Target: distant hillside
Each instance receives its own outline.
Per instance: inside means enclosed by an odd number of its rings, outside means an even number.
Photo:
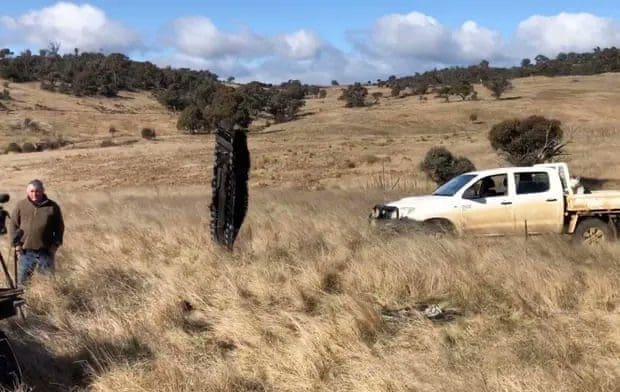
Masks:
[[[479,64],[466,67],[452,67],[439,70],[435,69],[423,73],[399,78],[392,76],[386,81],[380,81],[379,84],[391,87],[397,86],[401,88],[411,87],[418,89],[422,86],[433,86],[459,83],[464,81],[475,83],[497,77],[503,77],[509,79],[530,76],[558,76],[581,75],[591,75],[609,72],[620,72],[620,52],[616,47],[602,49],[596,48],[590,53],[559,53],[554,60],[542,55],[534,57],[534,63],[528,58],[524,58],[519,66],[508,68],[492,67],[486,59]]]
[[[27,50],[16,56],[8,49],[0,49],[0,77],[14,83],[39,82],[42,90],[78,96],[117,97],[120,91],[149,91],[157,101],[170,110],[176,112],[181,111],[176,128],[189,133],[209,132],[216,127],[238,125],[244,127],[265,112],[274,122],[284,122],[293,119],[301,106],[306,95],[319,95],[319,87],[306,85],[293,80],[274,86],[256,82],[234,87],[218,81],[217,75],[210,72],[185,69],[160,68],[149,62],[139,62],[131,60],[123,54],[79,53],[61,55],[54,48],[34,54]],[[222,121],[233,122],[222,125]]]

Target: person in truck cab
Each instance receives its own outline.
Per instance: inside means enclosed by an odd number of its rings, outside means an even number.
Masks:
[[[495,183],[491,177],[485,177],[481,182],[481,184],[479,192],[479,197],[483,198],[484,197],[491,197],[499,195],[496,191],[496,187]]]

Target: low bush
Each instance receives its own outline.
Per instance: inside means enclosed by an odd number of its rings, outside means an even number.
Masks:
[[[435,182],[440,185],[448,181],[452,178],[466,172],[474,171],[475,167],[471,161],[464,157],[456,157],[444,147],[434,147],[429,150],[420,165],[422,171],[426,174]]]
[[[368,94],[368,90],[363,86],[359,83],[354,83],[356,84],[350,86],[346,89],[343,90],[341,98],[346,101],[346,107],[361,107],[366,106],[366,98]]]
[[[563,148],[567,145],[562,141],[563,135],[560,121],[535,115],[526,118],[506,120],[493,126],[489,133],[488,137],[492,147],[506,158],[511,164],[527,166],[551,161],[556,157],[564,154]]]
[[[25,143],[23,143],[21,148],[23,153],[37,152],[37,149],[33,143],[27,142]]]
[[[153,140],[156,138],[156,134],[155,130],[151,128],[146,127],[141,129],[141,137],[147,140]]]
[[[22,149],[20,145],[14,142],[10,143],[9,143],[5,149],[5,152],[8,153],[21,153],[22,151]]]

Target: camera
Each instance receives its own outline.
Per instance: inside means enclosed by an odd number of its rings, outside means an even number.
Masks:
[[[6,224],[6,218],[8,217],[8,213],[4,210],[2,206],[0,205],[0,235],[3,235],[7,233]],[[2,193],[0,193],[0,204],[5,203],[9,201],[10,197],[10,195]]]

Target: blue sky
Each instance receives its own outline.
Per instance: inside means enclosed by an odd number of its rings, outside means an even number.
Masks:
[[[382,78],[392,74],[403,75],[436,67],[471,64],[486,59],[497,65],[515,65],[524,57],[534,57],[538,54],[554,56],[560,51],[585,51],[597,46],[620,46],[620,9],[616,1],[593,1],[588,3],[573,1],[395,1],[328,1],[324,0],[304,1],[265,0],[261,1],[200,1],[94,0],[83,2],[33,1],[4,1],[0,10],[0,45],[18,51],[24,48],[40,49],[51,41],[60,42],[62,51],[71,51],[75,48],[107,52],[120,51],[137,60],[148,60],[158,64],[210,69],[223,77],[234,76],[241,81],[257,80],[276,82],[293,78],[314,83],[328,83],[332,78],[344,82]]]

